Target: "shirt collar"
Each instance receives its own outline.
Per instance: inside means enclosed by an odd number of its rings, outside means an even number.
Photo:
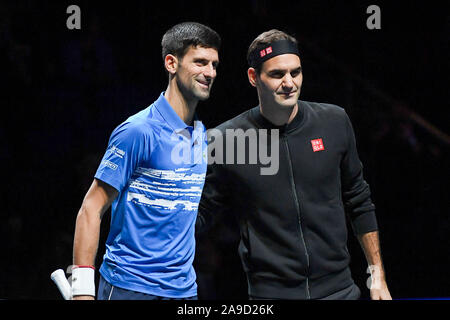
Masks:
[[[164,90],[159,97],[154,103],[155,106],[161,115],[164,119],[174,131],[178,131],[178,130],[187,128],[192,127],[187,125],[178,115],[172,107],[164,96]],[[194,114],[194,120],[197,120],[197,116]]]

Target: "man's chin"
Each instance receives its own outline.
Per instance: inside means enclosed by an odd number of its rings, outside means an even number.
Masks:
[[[280,106],[287,107],[294,107],[298,100],[298,97],[292,97],[288,99],[282,99],[278,101],[278,103]]]
[[[195,95],[198,100],[201,101],[207,100],[210,96],[210,91],[205,91],[201,92],[196,92]]]

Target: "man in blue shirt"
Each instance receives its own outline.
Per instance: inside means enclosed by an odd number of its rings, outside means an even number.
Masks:
[[[72,291],[74,299],[95,299],[94,265],[99,238],[101,218],[104,212],[112,205],[111,223],[103,262],[100,269],[98,299],[195,299],[197,295],[196,275],[192,265],[195,248],[194,231],[198,205],[203,187],[206,170],[206,134],[204,126],[197,118],[195,112],[198,101],[208,99],[216,73],[216,69],[219,62],[218,53],[221,41],[219,35],[208,27],[198,23],[189,22],[176,25],[167,31],[162,40],[162,53],[169,80],[167,88],[152,105],[129,118],[115,129],[111,135],[106,152],[95,175],[94,180],[84,199],[76,220],[73,254]]]

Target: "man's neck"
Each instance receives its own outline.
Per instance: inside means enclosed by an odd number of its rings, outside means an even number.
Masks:
[[[188,125],[192,125],[196,107],[198,102],[197,100],[189,101],[187,100],[176,85],[169,83],[169,84],[165,92],[164,96],[174,110],[181,119]]]
[[[298,103],[291,107],[283,107],[260,103],[260,111],[263,116],[269,121],[276,126],[280,126],[291,123],[293,119],[294,119],[298,112]]]

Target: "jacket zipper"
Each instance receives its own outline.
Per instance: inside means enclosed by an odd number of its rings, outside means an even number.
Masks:
[[[294,179],[293,172],[293,168],[290,153],[286,135],[282,135],[286,147],[287,153],[288,163],[289,165],[291,185],[295,204],[298,218],[300,237],[302,241],[303,245],[305,249],[305,254],[307,263],[306,276],[306,293],[307,299],[311,299],[310,295],[309,280],[308,276],[309,274],[309,256],[307,248],[302,229],[300,214],[300,209],[299,200],[297,195],[296,186]]]

